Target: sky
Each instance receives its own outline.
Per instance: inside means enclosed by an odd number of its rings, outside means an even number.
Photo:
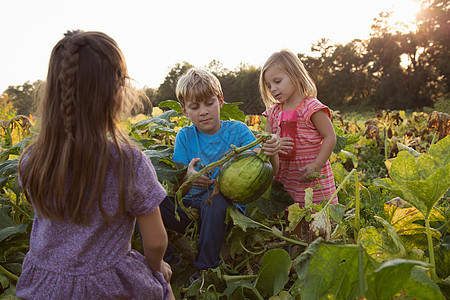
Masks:
[[[51,50],[67,30],[102,31],[114,38],[124,54],[133,83],[138,88],[146,87],[157,88],[164,80],[169,71],[178,63],[188,62],[197,67],[204,67],[216,59],[227,69],[234,70],[242,63],[261,67],[267,58],[274,52],[287,48],[296,53],[310,54],[311,46],[322,38],[327,38],[334,44],[345,44],[354,39],[369,39],[373,20],[382,11],[394,11],[394,16],[403,21],[413,20],[418,7],[417,0],[223,0],[77,0],[73,1],[59,0],[0,0],[0,92],[11,86],[21,85],[27,81],[45,80]]]

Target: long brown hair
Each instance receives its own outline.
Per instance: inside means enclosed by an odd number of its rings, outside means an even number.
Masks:
[[[123,144],[131,146],[130,142],[126,135],[121,133],[117,125],[122,110],[128,106],[126,94],[129,79],[124,57],[115,41],[107,35],[101,32],[69,31],[54,47],[51,54],[45,87],[40,104],[41,126],[38,138],[24,151],[19,164],[19,172],[27,199],[32,203],[36,211],[48,219],[63,220],[68,216],[73,222],[80,224],[88,223],[89,212],[96,203],[104,217],[109,218],[101,204],[106,172],[109,165],[114,167],[119,189],[119,203],[118,216],[125,213],[127,200],[134,186],[134,174],[130,174],[130,163],[134,164],[132,151],[127,151]],[[117,151],[114,161],[111,151],[113,146]]]

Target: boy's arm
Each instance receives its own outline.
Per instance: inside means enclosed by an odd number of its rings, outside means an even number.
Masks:
[[[208,188],[214,184],[215,180],[216,179],[211,179],[208,177],[204,175],[202,175],[191,183],[191,185],[186,186],[183,188],[182,195],[185,196],[189,191],[191,187],[191,186],[195,186],[203,188]],[[185,175],[182,180],[181,184],[182,184],[188,180],[191,175],[195,174],[199,172],[195,169],[195,167],[198,163],[200,160],[200,158],[193,158],[189,164]]]

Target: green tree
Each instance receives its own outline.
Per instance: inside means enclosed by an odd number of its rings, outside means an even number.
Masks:
[[[450,38],[450,25],[448,21],[450,18],[450,3],[446,0],[423,0],[420,13],[417,20],[418,26],[418,30],[416,37],[421,50],[419,58],[424,68],[426,68],[429,74],[428,84],[428,88],[432,89],[434,93],[432,96],[435,103],[439,98],[449,99],[450,73],[450,58],[449,54]]]
[[[163,101],[168,100],[177,100],[175,92],[178,79],[189,69],[194,66],[187,62],[183,62],[182,64],[178,63],[170,70],[163,83],[160,85],[154,98],[154,104],[158,104]]]
[[[318,91],[318,97],[325,103],[333,107],[342,107],[342,106],[356,103],[369,96],[372,89],[371,81],[367,71],[368,63],[366,53],[367,45],[365,41],[355,39],[344,46],[340,44],[331,45],[329,40],[323,38],[311,47],[311,51],[320,54],[313,57],[298,55],[311,75],[316,84]]]
[[[400,46],[400,42],[398,36],[384,31],[379,37],[375,36],[370,39],[368,47],[368,54],[373,60],[373,64],[370,73],[372,77],[377,83],[376,91],[371,97],[376,108],[388,108],[393,109],[408,108],[410,99],[407,94],[405,82],[407,79],[400,65],[400,58],[403,52]]]
[[[31,84],[29,81],[25,82],[22,86],[9,86],[5,92],[8,96],[15,110],[18,115],[23,115],[27,116],[34,112],[36,108],[36,100],[39,90],[43,83],[40,79]]]
[[[376,91],[372,96],[373,103],[376,103],[378,108],[404,109],[407,108],[417,109],[425,106],[432,106],[436,94],[434,85],[439,83],[438,76],[433,75],[436,66],[433,65],[431,57],[423,54],[429,42],[424,41],[419,32],[414,32],[404,33],[397,31],[389,22],[390,13],[380,13],[380,17],[375,22],[372,27],[372,33],[368,48],[368,54],[373,58],[373,65],[370,71],[373,78],[378,82]],[[402,55],[408,57],[408,63],[405,67],[401,62]]]
[[[261,68],[244,64],[241,64],[235,72],[235,77],[232,88],[231,102],[244,102],[239,108],[246,114],[260,114],[266,109],[261,99],[259,92],[259,79],[260,69]]]

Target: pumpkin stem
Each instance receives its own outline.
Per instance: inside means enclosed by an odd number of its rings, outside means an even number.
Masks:
[[[269,162],[270,161],[270,157],[264,154],[264,152],[262,149],[257,153],[256,157],[257,155],[261,160],[265,162]]]

